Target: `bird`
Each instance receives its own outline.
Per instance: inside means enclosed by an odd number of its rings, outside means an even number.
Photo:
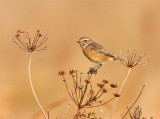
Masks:
[[[95,69],[96,71],[104,64],[105,64],[106,61],[118,60],[122,60],[121,59],[116,57],[113,55],[109,53],[108,52],[105,48],[92,40],[88,37],[82,37],[76,42],[79,43],[85,56],[91,61],[98,64],[99,65],[97,65],[92,68],[89,69]]]

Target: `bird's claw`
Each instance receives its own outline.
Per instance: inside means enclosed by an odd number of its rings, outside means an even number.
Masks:
[[[89,72],[92,74],[97,74],[97,69],[93,68],[90,68]]]

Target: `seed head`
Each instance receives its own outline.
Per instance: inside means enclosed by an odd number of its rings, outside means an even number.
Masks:
[[[104,84],[97,83],[97,85],[99,88],[103,88],[104,86]]]
[[[38,51],[46,49],[46,45],[44,48],[40,48],[46,41],[48,38],[46,33],[44,36],[40,33],[40,32],[38,29],[33,40],[31,40],[31,39],[28,32],[19,29],[18,31],[17,29],[17,31],[14,38],[12,36],[11,38],[14,42],[15,43],[16,43],[18,47],[25,51],[30,52]]]
[[[57,74],[62,76],[66,74],[66,72],[62,71],[61,71]]]
[[[116,85],[118,84],[110,84],[110,87],[115,88],[119,87]]]
[[[136,51],[135,53],[135,49],[131,54],[128,50],[128,52],[123,54],[123,57],[122,55],[122,51],[120,54],[120,59],[123,59],[119,61],[125,66],[131,68],[135,67],[137,65],[141,65],[139,64],[144,65],[146,65],[149,61],[149,57],[151,57],[147,54],[143,54],[138,56],[137,53]]]
[[[120,94],[116,93],[114,93],[115,98],[116,97],[120,97]]]
[[[89,80],[83,80],[88,84],[92,81]]]
[[[104,78],[103,83],[109,83],[109,82],[106,78],[105,80]]]
[[[72,75],[77,71],[75,70],[73,70],[73,69],[69,71],[69,74]]]

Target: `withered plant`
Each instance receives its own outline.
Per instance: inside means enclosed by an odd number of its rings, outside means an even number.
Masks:
[[[122,119],[126,119],[125,118],[127,115],[129,113],[131,119],[139,119],[137,118],[131,118],[132,117],[130,111],[136,103],[142,94],[142,93],[144,89],[145,85],[144,84],[138,96],[130,107],[128,104],[127,109],[126,113],[123,115]],[[135,112],[135,114],[136,114],[136,113]],[[140,116],[139,117],[140,119]]]
[[[129,106],[127,108],[129,113],[130,119],[140,119],[142,114],[142,110],[138,105],[132,113]]]
[[[142,117],[142,109],[139,105],[136,107],[135,108],[132,112],[131,109],[129,106],[127,107],[129,114],[129,118],[132,119],[148,119],[146,117]],[[150,117],[150,119],[153,119],[153,117]]]
[[[41,47],[46,41],[48,39],[47,34],[43,35],[38,29],[33,39],[32,41],[31,39],[28,32],[27,32],[23,30],[17,30],[15,37],[10,37],[18,47],[24,51],[29,52],[30,56],[29,55],[28,71],[29,80],[32,92],[35,99],[38,105],[42,112],[45,117],[45,119],[48,119],[48,117],[41,105],[36,95],[33,85],[31,78],[31,66],[32,54],[33,52],[42,50],[46,49],[46,45],[44,48],[41,48]]]
[[[147,54],[137,55],[137,52],[135,51],[131,52],[127,51],[127,53],[124,53],[120,52],[120,56],[119,58],[124,60],[120,60],[120,61],[124,66],[128,68],[128,71],[123,81],[121,86],[120,87],[118,94],[121,94],[123,88],[130,74],[133,67],[140,65],[144,66],[145,65],[148,63],[149,59],[150,56]],[[118,98],[116,98],[114,102],[110,116],[110,119],[112,119],[113,114],[116,106],[116,104],[118,100]]]
[[[90,70],[87,74],[87,75],[86,79],[82,79],[81,75],[83,74],[76,70],[71,70],[70,72],[69,70],[69,75],[71,75],[72,84],[71,89],[68,85],[67,81],[66,76],[65,78],[66,72],[62,71],[59,72],[58,75],[62,76],[64,82],[68,93],[71,99],[77,107],[77,112],[74,117],[74,119],[80,119],[85,116],[84,115],[81,110],[88,108],[90,108],[99,107],[104,105],[112,101],[115,97],[119,97],[120,95],[116,93],[112,94],[114,95],[112,98],[105,102],[102,101],[102,97],[103,99],[105,95],[109,93],[109,89],[112,88],[117,88],[117,84],[110,83],[107,79],[102,80],[100,83],[97,83],[98,91],[95,90],[95,88],[92,88],[92,79],[91,81],[92,76],[95,72],[94,70]],[[92,118],[93,119],[99,119],[97,118]],[[86,116],[85,114],[86,118],[87,118],[87,114]],[[88,119],[92,119],[90,118],[88,118]]]

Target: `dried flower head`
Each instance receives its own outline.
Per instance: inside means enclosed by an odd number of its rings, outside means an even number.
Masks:
[[[97,84],[97,86],[100,88],[97,90],[95,90],[94,85],[93,87],[91,79],[93,75],[92,74],[85,77],[85,81],[83,76],[82,78],[82,73],[77,70],[71,70],[69,74],[70,75],[71,73],[72,77],[72,85],[68,85],[67,80],[63,75],[67,74],[63,71],[61,71],[57,74],[62,75],[64,83],[65,83],[66,89],[71,99],[78,108],[77,114],[73,117],[77,119],[79,119],[76,117],[80,117],[81,118],[82,116],[86,119],[87,116],[83,114],[78,110],[81,110],[87,108],[92,108],[101,106],[106,104],[112,101],[115,97],[115,96],[108,100],[109,101],[102,102],[102,100],[108,92],[108,91],[105,87],[106,83],[108,83],[108,80],[104,80]],[[73,77],[72,73],[75,73],[75,77]],[[91,119],[98,119],[96,118],[88,118]],[[91,117],[91,114],[89,114],[89,117]],[[93,112],[92,115],[94,115]],[[72,87],[69,87],[70,86]]]
[[[46,49],[46,45],[44,48],[40,48],[46,41],[48,38],[46,33],[43,37],[43,33],[42,35],[41,33],[38,29],[34,37],[33,42],[31,39],[28,32],[27,32],[23,30],[17,30],[16,35],[15,33],[15,38],[11,37],[11,38],[14,42],[15,43],[16,43],[18,47],[22,49],[24,51],[31,52],[38,51]]]
[[[131,119],[140,119],[142,114],[142,110],[138,105],[135,109],[134,112],[130,112],[130,109],[128,105],[128,109],[129,113]]]
[[[110,84],[110,87],[115,88],[119,87],[116,85],[118,84]]]
[[[91,81],[92,80],[84,80],[88,85]]]
[[[77,71],[75,70],[73,70],[73,69],[69,71],[69,74],[72,75]]]
[[[105,80],[104,78],[103,83],[109,83],[109,82],[106,78]]]
[[[120,52],[120,57],[118,58],[123,59],[119,61],[125,66],[131,68],[135,67],[137,65],[146,65],[149,61],[150,56],[147,54],[137,55],[137,51],[136,53],[134,49],[134,51],[130,53],[129,51],[126,53],[124,53]]]
[[[107,89],[104,88],[102,89],[103,93],[107,93],[108,92]]]
[[[104,86],[104,84],[97,83],[97,85],[99,88],[103,88]]]
[[[57,74],[60,75],[65,75],[67,73],[63,71],[61,71]]]
[[[120,94],[116,93],[112,94],[116,97],[120,97]]]

